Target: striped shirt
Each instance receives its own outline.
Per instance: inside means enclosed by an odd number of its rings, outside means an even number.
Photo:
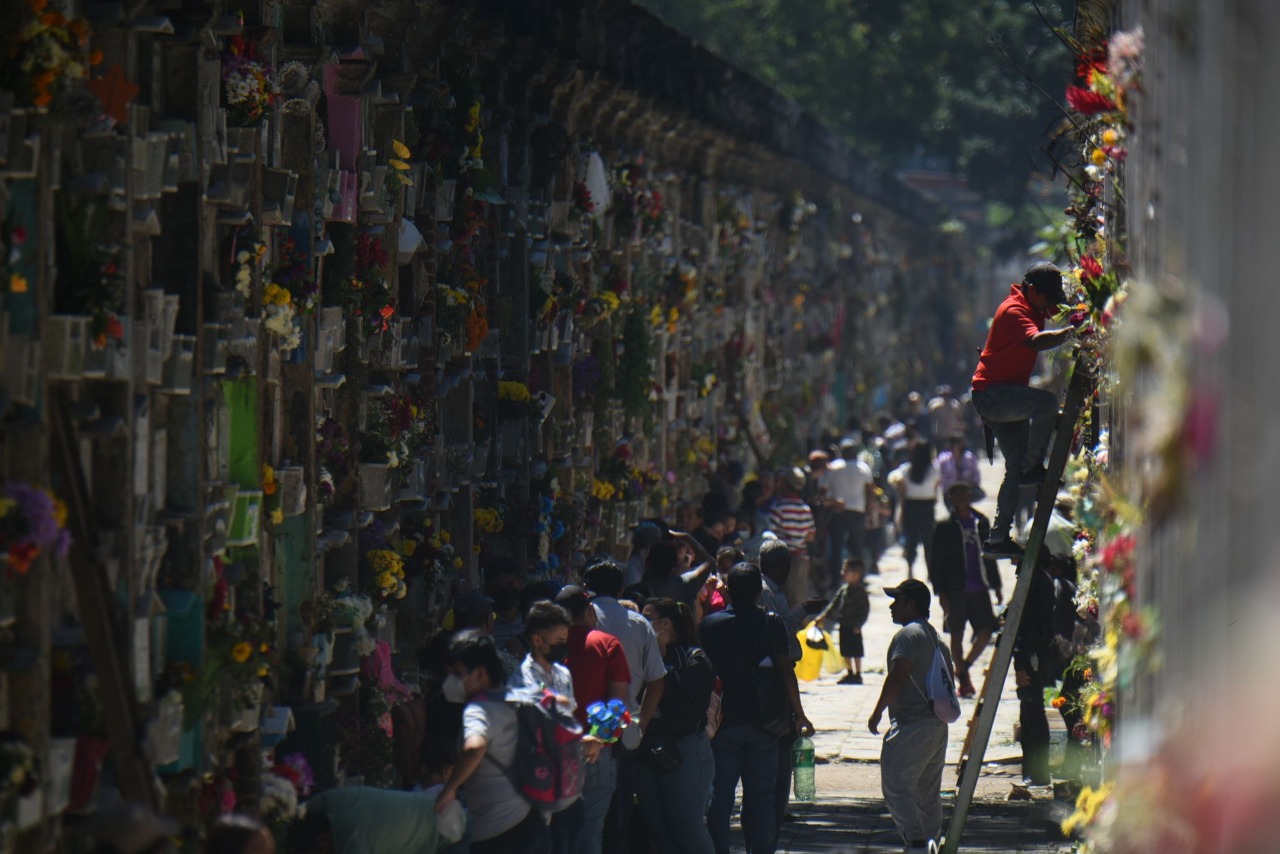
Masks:
[[[803,549],[810,535],[816,530],[813,515],[809,506],[797,497],[785,497],[777,500],[774,504],[769,517],[770,528],[791,550],[796,551]]]

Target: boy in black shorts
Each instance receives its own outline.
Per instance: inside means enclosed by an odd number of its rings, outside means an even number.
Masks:
[[[863,684],[861,659],[865,655],[861,630],[869,618],[869,598],[863,577],[864,567],[862,560],[855,558],[845,559],[841,575],[843,584],[831,601],[815,620],[820,627],[830,613],[838,620],[840,653],[845,662],[847,673],[837,684]]]

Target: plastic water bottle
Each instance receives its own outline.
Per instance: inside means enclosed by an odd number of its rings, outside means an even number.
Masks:
[[[795,799],[802,802],[811,802],[815,800],[816,794],[815,765],[815,748],[814,743],[810,738],[803,737],[796,740],[793,746],[793,788]]]

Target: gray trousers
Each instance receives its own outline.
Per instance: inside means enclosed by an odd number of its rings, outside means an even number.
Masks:
[[[948,727],[940,720],[932,716],[924,720],[892,724],[883,741],[881,757],[882,792],[889,812],[906,845],[939,838],[942,820],[941,785],[947,743]]]
[[[1053,431],[1058,410],[1058,398],[1052,392],[1020,385],[1000,383],[972,393],[972,403],[979,416],[991,426],[1005,463],[1005,471],[997,498],[997,510],[991,528],[990,540],[998,541],[1009,537],[1019,498],[1020,480],[1024,471],[1042,463]]]

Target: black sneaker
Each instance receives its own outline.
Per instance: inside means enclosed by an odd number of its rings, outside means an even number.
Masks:
[[[1038,485],[1044,482],[1047,475],[1047,470],[1043,464],[1038,464],[1031,469],[1022,473],[1019,481],[1020,485]]]
[[[987,541],[982,544],[982,558],[994,560],[1020,558],[1024,555],[1024,548],[1008,537],[997,541]]]

